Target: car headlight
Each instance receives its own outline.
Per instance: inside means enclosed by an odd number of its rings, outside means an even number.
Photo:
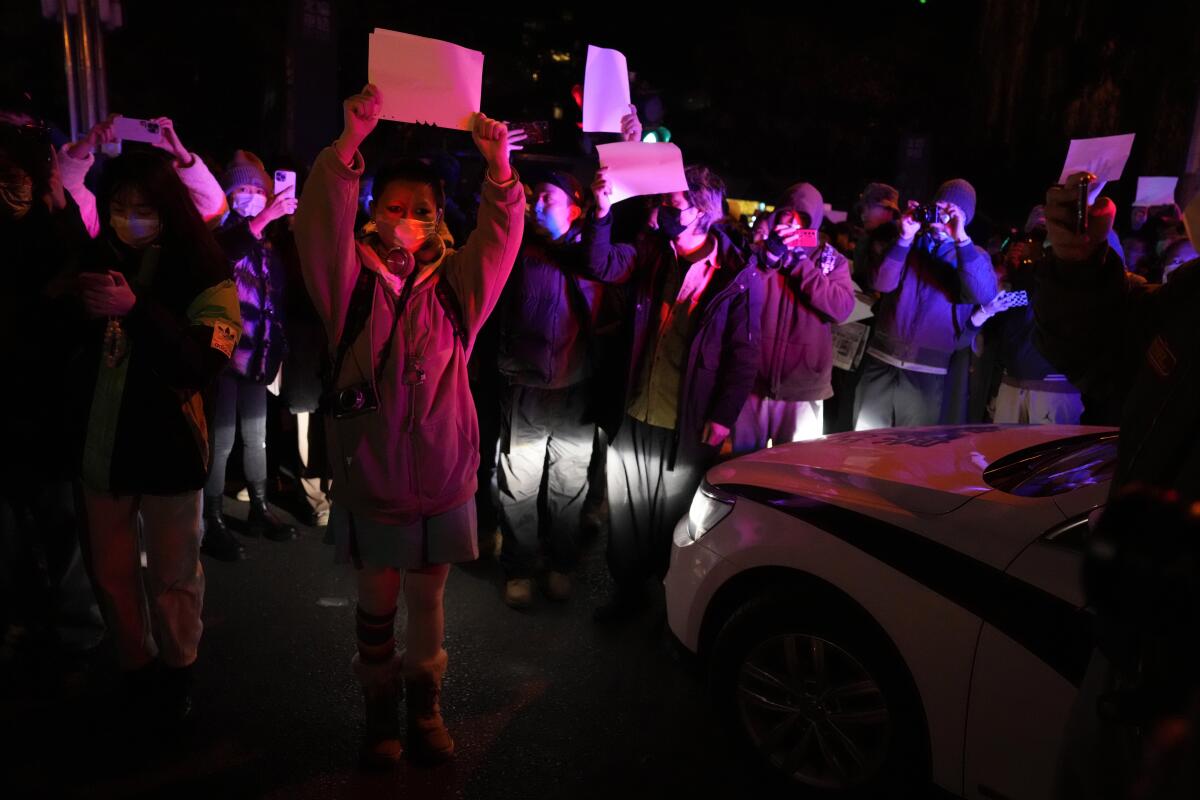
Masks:
[[[723,519],[732,512],[736,499],[734,495],[710,484],[705,479],[696,491],[690,506],[687,519],[687,532],[691,542],[697,541]]]

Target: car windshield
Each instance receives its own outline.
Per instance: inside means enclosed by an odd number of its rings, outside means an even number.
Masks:
[[[989,486],[1000,491],[1024,497],[1050,497],[1112,479],[1116,467],[1117,457],[1118,433],[1113,431],[1057,440],[1016,452],[995,461],[984,472],[984,479]]]

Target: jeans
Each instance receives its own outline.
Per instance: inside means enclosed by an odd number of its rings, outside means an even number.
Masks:
[[[266,482],[267,476],[266,439],[267,386],[248,382],[226,371],[218,380],[213,417],[211,423],[211,441],[212,457],[208,479],[204,491],[205,497],[220,497],[224,491],[227,462],[233,448],[237,429],[240,424],[243,447],[243,468],[246,479],[250,484]]]

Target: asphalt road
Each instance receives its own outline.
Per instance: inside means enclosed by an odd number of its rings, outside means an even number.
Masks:
[[[362,714],[359,691],[348,665],[354,649],[354,597],[352,573],[332,564],[331,551],[311,529],[295,543],[249,542],[250,559],[233,565],[204,559],[208,585],[192,729],[179,740],[140,744],[120,740],[111,715],[114,675],[104,658],[68,698],[9,686],[3,713],[6,797],[104,798],[195,797],[336,798],[583,798],[774,797],[782,793],[739,756],[709,709],[702,670],[677,654],[670,643],[660,596],[647,616],[620,628],[597,628],[590,615],[607,593],[602,542],[593,543],[577,578],[575,596],[567,605],[540,601],[530,612],[514,612],[500,602],[502,575],[496,562],[486,560],[453,569],[446,595],[449,666],[442,707],[459,749],[453,763],[428,770],[406,763],[391,774],[364,774],[356,768]],[[245,514],[245,504],[227,501],[233,514]]]

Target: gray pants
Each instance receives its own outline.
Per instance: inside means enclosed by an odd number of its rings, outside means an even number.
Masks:
[[[864,359],[864,368],[855,399],[855,430],[868,430],[891,427],[925,426],[938,424],[941,416],[943,392],[946,379],[944,375],[928,374],[894,367],[867,355]]]
[[[559,389],[545,389],[511,385],[502,397],[502,441],[508,445],[499,458],[497,479],[504,534],[501,562],[508,578],[531,578],[537,567],[540,540],[539,492],[544,480],[546,485],[546,555],[552,570],[569,573],[578,560],[580,516],[586,496],[595,425],[583,422],[587,405],[587,383]]]
[[[649,577],[666,575],[674,526],[688,510],[694,494],[707,470],[715,461],[718,450],[699,444],[681,443],[673,469],[668,469],[675,431],[648,425],[626,416],[617,435],[609,447],[607,465],[610,529],[607,559],[611,575],[619,586],[636,589]]]

